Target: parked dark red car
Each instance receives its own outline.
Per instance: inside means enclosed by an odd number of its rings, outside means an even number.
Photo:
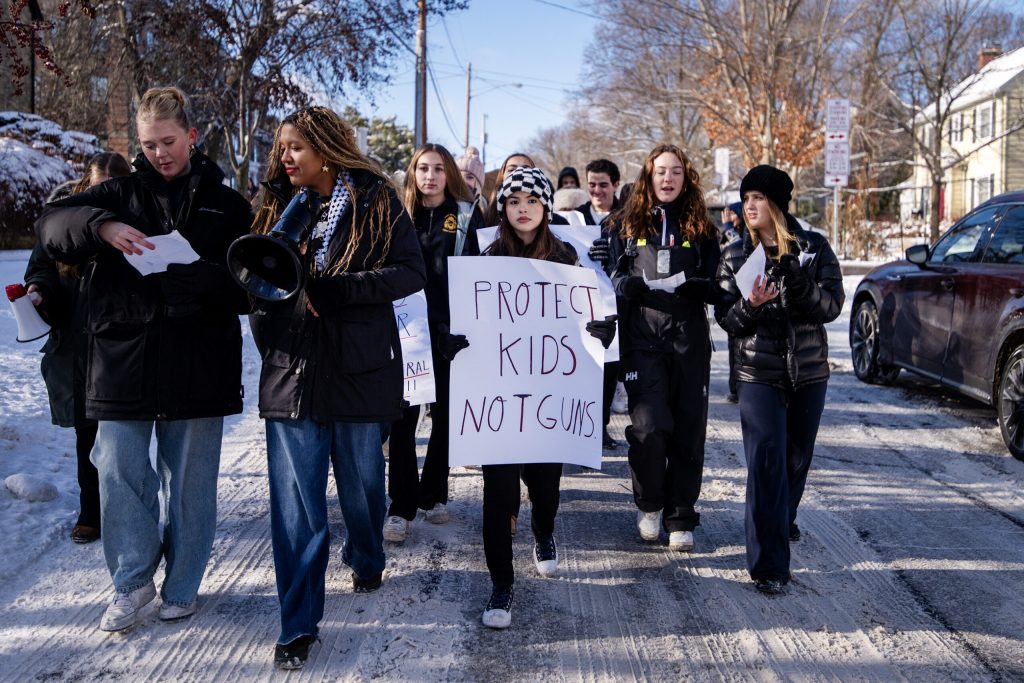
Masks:
[[[850,343],[855,374],[863,381],[886,384],[894,381],[902,368],[922,375],[995,407],[1003,438],[1013,457],[1024,460],[1024,191],[998,195],[978,207],[948,230],[933,246],[917,245],[906,249],[906,259],[880,266],[866,275],[855,291],[850,327]]]

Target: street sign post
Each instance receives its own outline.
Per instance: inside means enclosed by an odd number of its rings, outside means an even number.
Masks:
[[[850,158],[849,135],[851,116],[850,100],[843,98],[826,100],[825,163],[825,171],[824,186],[833,188],[833,222],[832,241],[837,254],[840,250],[839,243],[839,188],[847,186],[850,172]]]

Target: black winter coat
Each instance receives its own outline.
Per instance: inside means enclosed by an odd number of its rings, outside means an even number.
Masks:
[[[446,197],[445,201],[436,208],[418,207],[414,210],[413,222],[426,266],[426,278],[425,294],[428,305],[428,318],[432,331],[440,324],[449,324],[450,318],[448,292],[448,257],[454,255],[459,213],[458,203],[453,199]],[[483,226],[483,217],[479,209],[474,207],[467,229],[462,255],[472,256],[480,253],[476,231]]]
[[[168,185],[141,154],[134,162],[136,171],[48,205],[37,223],[38,238],[46,252],[57,261],[84,264],[85,315],[88,339],[85,391],[85,416],[102,420],[187,419],[235,414],[242,410],[240,314],[248,310],[248,299],[224,267],[227,249],[234,239],[250,230],[252,216],[248,201],[223,183],[224,173],[200,151],[192,156],[190,173],[180,180],[179,210],[174,213]],[[113,220],[123,222],[152,237],[178,230],[201,258],[194,264],[176,267],[177,278],[163,272],[143,277],[120,252],[99,238],[100,225]]]
[[[767,384],[786,390],[826,380],[830,377],[827,338],[824,324],[835,320],[840,314],[845,298],[839,263],[827,240],[817,233],[801,229],[794,219],[787,215],[790,230],[795,239],[795,245],[805,261],[802,266],[813,284],[809,295],[802,300],[792,300],[784,277],[779,297],[755,309],[741,296],[734,277],[754,248],[750,235],[746,233],[744,239],[730,244],[723,253],[717,276],[717,284],[720,290],[720,301],[715,310],[716,318],[723,329],[736,338],[737,349],[735,368],[737,381]]]
[[[253,336],[262,359],[259,405],[262,418],[311,419],[321,422],[383,422],[397,420],[402,413],[404,379],[400,344],[392,302],[420,290],[426,282],[424,260],[409,216],[388,180],[367,171],[351,171],[355,191],[350,205],[340,217],[329,246],[324,272],[309,274],[298,296],[283,302],[258,302],[250,319]],[[375,219],[371,210],[380,192],[388,194],[391,224],[390,249],[381,269],[371,270],[382,254],[382,244],[370,245],[368,221]],[[334,272],[349,238],[353,209],[364,236],[345,272]],[[286,201],[293,192],[286,178],[273,182],[269,188]],[[306,307],[307,298],[320,316],[314,316]]]
[[[623,355],[629,351],[670,352],[684,354],[695,353],[710,357],[710,333],[706,304],[715,302],[716,291],[712,284],[722,254],[715,236],[700,238],[691,243],[680,234],[678,209],[670,205],[667,212],[665,245],[661,244],[662,224],[660,218],[651,216],[657,234],[644,239],[621,239],[621,224],[617,222],[610,227],[610,274],[616,291],[619,315],[620,345]],[[629,277],[660,279],[674,275],[685,271],[687,281],[693,281],[686,293],[649,290],[630,299],[622,287]],[[669,271],[663,274],[657,274],[658,251],[669,252]]]

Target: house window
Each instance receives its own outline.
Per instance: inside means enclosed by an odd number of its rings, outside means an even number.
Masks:
[[[986,139],[992,136],[992,104],[989,103],[982,106],[977,110],[978,126],[978,139]]]
[[[985,202],[992,197],[994,186],[994,175],[989,175],[989,176],[976,179],[975,184],[977,200],[978,204]]]

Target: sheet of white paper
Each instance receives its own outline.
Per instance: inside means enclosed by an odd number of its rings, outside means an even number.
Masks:
[[[809,262],[813,261],[815,254],[806,252],[801,252],[799,255],[799,262],[801,267],[803,267]]]
[[[124,255],[128,262],[144,276],[155,273],[166,272],[168,264],[187,264],[198,260],[199,256],[184,237],[176,230],[169,234],[147,237],[147,240],[153,244],[155,248],[151,250],[142,247],[143,255]]]
[[[449,464],[460,465],[563,462],[601,468],[602,346],[584,330],[587,322],[604,316],[593,270],[531,259],[489,257],[449,257],[448,262],[451,333],[466,335],[471,344],[451,364],[449,429],[450,437]]]
[[[763,248],[763,244],[759,244],[756,248],[750,255],[735,275],[735,280],[738,288],[743,298],[749,298],[751,292],[754,286],[757,276],[763,275],[766,262],[766,256]]]
[[[673,292],[677,287],[685,282],[686,278],[684,271],[666,278],[650,280],[646,276],[644,272],[644,281],[651,290],[659,290],[669,292]]]
[[[567,211],[556,211],[555,213],[566,219],[571,226],[580,226],[586,224],[585,218],[581,212],[574,210]]]
[[[427,310],[427,303],[424,292],[421,290],[411,295],[393,302],[393,306],[401,344],[404,369],[404,398],[411,405],[420,405],[434,402],[436,393]]]
[[[600,226],[583,224],[579,225],[550,225],[551,232],[561,240],[572,244],[582,265],[591,269],[597,274],[599,290],[606,315],[615,314],[617,309],[616,299],[612,282],[599,263],[590,259],[588,253],[593,241],[601,235]],[[481,254],[497,237],[498,225],[477,230],[477,237]],[[619,342],[621,327],[617,327],[617,332],[605,354],[604,362],[609,363],[621,360]]]

